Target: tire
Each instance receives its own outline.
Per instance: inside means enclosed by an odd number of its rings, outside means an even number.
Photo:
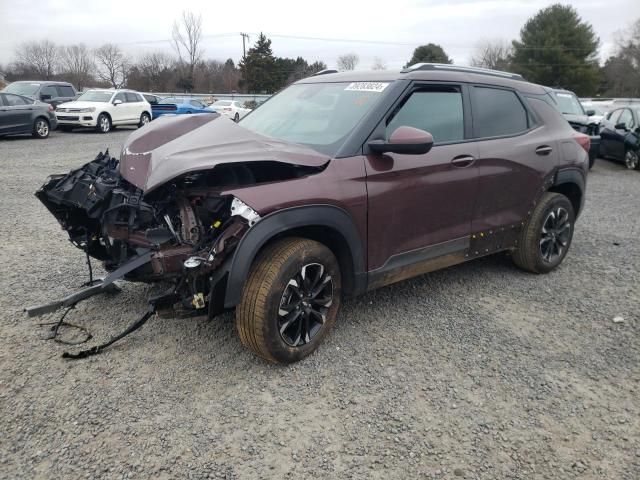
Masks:
[[[640,169],[640,158],[637,151],[627,148],[625,151],[624,163],[627,169],[632,170],[636,169]]]
[[[242,298],[236,309],[236,327],[242,344],[267,361],[278,363],[290,363],[298,361],[315,351],[334,325],[341,301],[341,275],[337,260],[330,250],[318,242],[301,238],[284,238],[268,246],[260,253],[252,266],[243,290]],[[308,296],[300,297],[300,292],[316,292],[315,300]],[[319,286],[308,285],[316,279]]]
[[[592,169],[594,165],[596,160],[596,156],[591,156],[590,154],[589,158],[588,169],[590,170]]]
[[[570,247],[574,230],[575,216],[573,206],[567,197],[558,193],[547,192],[542,197],[530,218],[524,226],[518,241],[518,247],[513,253],[513,259],[515,264],[522,269],[534,273],[547,273],[554,269],[562,262]]]
[[[140,120],[138,126],[140,128],[148,124],[151,120],[151,119],[148,113],[144,112],[141,115]]]
[[[109,116],[105,113],[101,113],[98,117],[96,125],[96,130],[100,133],[106,134],[107,133],[111,130],[112,126],[111,120]]]
[[[47,119],[39,117],[35,119],[32,130],[32,137],[39,139],[45,139],[49,137],[50,131],[50,125]]]
[[[240,116],[239,118],[239,113],[236,113],[234,117],[234,120],[236,123],[239,122]]]

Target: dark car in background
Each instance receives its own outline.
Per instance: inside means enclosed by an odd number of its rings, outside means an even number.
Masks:
[[[217,114],[164,116],[130,135],[117,159],[105,154],[69,174],[52,175],[36,194],[61,224],[82,253],[103,261],[111,282],[118,277],[140,282],[174,281],[165,295],[150,300],[153,306],[136,325],[147,320],[155,308],[178,310],[186,315],[216,315],[235,306],[237,331],[244,345],[268,361],[290,363],[312,354],[333,326],[343,299],[421,274],[502,251],[510,251],[516,265],[529,272],[546,273],[560,265],[569,250],[575,222],[583,207],[588,167],[589,137],[574,130],[550,103],[547,88],[524,81],[520,75],[451,65],[417,64],[404,70],[330,73],[308,77],[288,86],[237,124]]]
[[[601,137],[600,154],[602,157],[624,162],[625,166],[629,169],[640,169],[640,104],[630,104],[630,106],[621,108],[614,109],[605,116],[601,123],[600,133]]]
[[[31,134],[33,137],[43,139],[48,137],[51,130],[55,129],[57,125],[57,120],[52,106],[24,96],[6,93],[0,93],[0,136],[23,134]]]
[[[207,106],[201,101],[199,99],[186,97],[169,97],[161,99],[159,103],[151,104],[153,120],[154,119],[166,114],[172,114],[176,115],[181,114],[208,113],[216,113],[215,109]]]
[[[594,121],[591,121],[589,117],[595,114],[595,110],[585,110],[576,95],[571,91],[560,89],[550,89],[550,95],[555,102],[555,106],[575,130],[590,137],[589,166],[591,169],[599,153],[600,140],[599,129],[599,124]]]
[[[55,108],[60,104],[74,100],[79,94],[71,83],[54,81],[16,81],[5,87],[1,92],[11,93],[24,96],[50,104]]]

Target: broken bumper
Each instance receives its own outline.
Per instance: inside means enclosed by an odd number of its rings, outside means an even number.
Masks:
[[[253,209],[235,197],[222,195],[216,190],[203,188],[191,181],[182,184],[173,183],[147,199],[141,190],[128,182],[120,175],[118,161],[107,153],[99,154],[95,160],[68,174],[51,176],[35,194],[56,218],[74,245],[90,256],[103,262],[104,268],[116,277],[134,281],[152,282],[162,280],[173,280],[181,309],[201,313],[209,303],[209,313],[216,313],[223,308],[212,304],[213,294],[216,288],[225,288],[216,272],[246,232],[260,217]]]

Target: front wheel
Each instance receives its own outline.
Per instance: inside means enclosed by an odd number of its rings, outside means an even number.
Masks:
[[[43,118],[37,118],[34,123],[32,131],[32,135],[34,138],[43,139],[47,138],[49,136],[50,132],[49,122]]]
[[[535,273],[546,273],[557,267],[563,260],[567,253],[571,243],[574,229],[575,215],[572,204],[567,197],[559,193],[547,192],[543,196],[535,208],[531,216],[524,226],[519,238],[517,248],[513,254],[514,264],[523,269]]]
[[[111,129],[112,125],[109,116],[103,113],[101,113],[98,118],[96,128],[99,133],[104,133],[102,134],[108,133]]]
[[[631,170],[636,169],[640,169],[640,160],[637,151],[629,149],[627,149],[625,153],[625,157],[624,162],[627,169]]]
[[[241,301],[236,310],[236,325],[241,342],[255,353],[268,361],[279,363],[290,363],[301,360],[316,350],[335,323],[341,300],[341,273],[336,258],[326,246],[311,240],[300,238],[285,238],[274,243],[263,250],[254,263],[244,287]]]
[[[151,120],[151,119],[148,113],[144,112],[141,115],[140,120],[138,126],[139,128],[144,126],[148,124]]]

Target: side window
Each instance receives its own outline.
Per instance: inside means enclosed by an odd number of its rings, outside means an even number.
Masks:
[[[615,121],[616,124],[623,123],[625,124],[626,128],[630,129],[634,126],[633,124],[633,120],[631,112],[629,109],[624,109],[616,122]]]
[[[616,122],[617,124],[617,120],[622,112],[622,109],[618,109],[611,112],[607,115],[607,120],[608,120],[615,124]]]
[[[517,96],[513,91],[495,88],[479,87],[474,87],[472,98],[473,129],[475,138],[492,137],[516,134],[528,130],[528,113]]]
[[[129,92],[125,92],[125,95],[128,103],[135,103],[140,101],[135,93]]]
[[[20,96],[11,94],[4,94],[5,98],[6,105],[9,106],[19,106],[31,104],[26,99]]]
[[[386,126],[386,138],[390,137],[394,130],[401,126],[408,126],[421,129],[432,134],[435,143],[459,141],[464,139],[464,123],[462,93],[458,88],[445,87],[441,89],[418,90],[412,93],[409,97],[399,108]]]
[[[189,103],[194,107],[199,108],[204,108],[204,107],[200,102],[195,100],[191,100]]]
[[[47,95],[51,97],[49,98],[56,98],[59,96],[55,85],[50,85],[43,87],[40,92],[41,97]]]
[[[58,85],[57,88],[60,97],[74,97],[75,93],[72,87],[65,85]]]
[[[122,101],[123,103],[127,101],[126,98],[125,93],[123,92],[121,92],[117,94],[116,95],[113,100],[113,101],[118,100]]]

